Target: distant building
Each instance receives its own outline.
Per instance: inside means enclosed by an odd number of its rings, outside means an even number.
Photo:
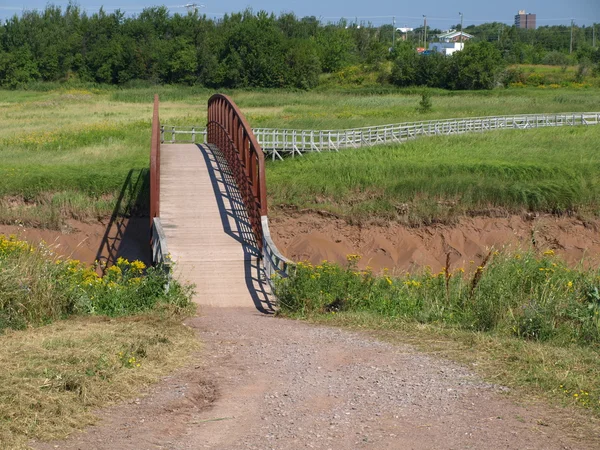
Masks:
[[[462,50],[464,47],[464,43],[458,42],[434,42],[429,44],[429,50],[437,52],[442,54],[446,56],[450,56],[455,52]]]
[[[413,31],[413,28],[405,27],[400,27],[395,29],[398,31],[402,33],[402,40],[406,41],[408,33]]]
[[[474,36],[464,32],[454,30],[450,30],[437,36],[438,42],[433,42],[429,43],[429,50],[448,56],[449,56],[458,51],[463,50],[465,42],[473,38]]]
[[[515,14],[515,21],[514,23],[517,28],[528,29],[536,29],[536,14],[526,13],[525,10],[520,10],[516,16]]]
[[[473,38],[474,36],[469,34],[465,32],[454,30],[450,30],[437,36],[438,40],[441,42],[447,42],[445,43],[454,42],[464,42],[468,40]],[[461,38],[462,35],[462,40]]]

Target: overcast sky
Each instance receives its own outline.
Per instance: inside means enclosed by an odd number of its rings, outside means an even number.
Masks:
[[[187,3],[205,4],[199,9],[208,15],[216,17],[229,12],[238,12],[248,7],[256,11],[264,10],[278,14],[282,12],[293,12],[300,16],[315,16],[327,21],[335,21],[343,17],[351,21],[368,22],[378,25],[385,23],[392,23],[392,16],[396,17],[396,25],[414,27],[422,25],[423,15],[427,15],[428,25],[437,28],[446,29],[460,21],[459,12],[463,12],[465,25],[496,21],[512,24],[519,9],[537,14],[537,25],[569,24],[572,17],[578,25],[589,25],[600,22],[600,0],[503,0],[497,1],[475,0],[430,0],[421,2],[390,0],[259,0],[230,0],[226,1],[206,0],[181,0],[180,4],[176,1],[132,0],[81,0],[77,3],[89,13],[96,12],[102,5],[108,12],[118,8],[129,14],[139,13],[146,6],[165,5],[173,12],[185,13],[183,5]],[[26,9],[44,8],[47,3],[65,6],[69,1],[28,0],[22,4],[18,4],[11,0],[0,0],[0,19],[5,19]]]

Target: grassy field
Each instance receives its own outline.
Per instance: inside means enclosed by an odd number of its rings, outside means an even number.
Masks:
[[[206,120],[206,102],[212,92],[205,89],[167,86],[154,88],[120,89],[98,86],[69,88],[43,83],[28,91],[0,91],[0,120],[3,125],[3,135],[0,139],[2,162],[0,169],[0,221],[23,223],[57,228],[65,217],[73,217],[86,220],[109,215],[128,174],[148,168],[149,133],[153,93],[158,92],[161,97],[161,121],[166,124],[183,125],[204,124]],[[600,90],[592,88],[571,88],[544,90],[535,88],[509,89],[481,92],[460,92],[432,91],[433,110],[427,113],[417,113],[421,90],[399,90],[388,88],[353,88],[309,92],[259,91],[238,91],[228,92],[247,115],[252,126],[299,128],[343,128],[426,119],[503,114],[597,110]],[[271,178],[276,184],[278,169],[272,169]],[[471,145],[463,140],[457,140],[462,145]]]
[[[539,211],[562,214],[578,214],[596,216],[600,213],[600,156],[597,151],[600,140],[600,127],[502,131],[491,133],[425,138],[398,145],[307,155],[282,162],[268,162],[268,190],[272,206],[291,206],[298,209],[327,210],[355,222],[377,219],[395,220],[413,225],[440,221],[449,222],[464,214],[485,214],[489,212],[518,213],[525,211]]]

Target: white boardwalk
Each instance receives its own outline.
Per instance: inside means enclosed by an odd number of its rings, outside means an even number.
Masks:
[[[261,310],[270,310],[267,284],[260,276],[258,252],[237,187],[219,150],[207,145],[174,144],[162,146],[160,174],[160,216],[171,256],[175,264],[175,276],[181,281],[196,284],[195,301],[202,305],[226,307],[254,306]]]

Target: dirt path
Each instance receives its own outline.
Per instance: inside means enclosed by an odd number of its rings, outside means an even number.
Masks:
[[[202,316],[189,321],[206,345],[194,364],[159,383],[146,397],[102,412],[100,424],[66,441],[35,445],[40,449],[300,449],[570,449],[599,448],[600,441],[588,436],[584,440],[567,433],[572,423],[539,406],[518,406],[504,396],[502,388],[485,383],[464,367],[420,353],[409,347],[383,343],[361,334],[270,317],[249,309],[204,309]]]

